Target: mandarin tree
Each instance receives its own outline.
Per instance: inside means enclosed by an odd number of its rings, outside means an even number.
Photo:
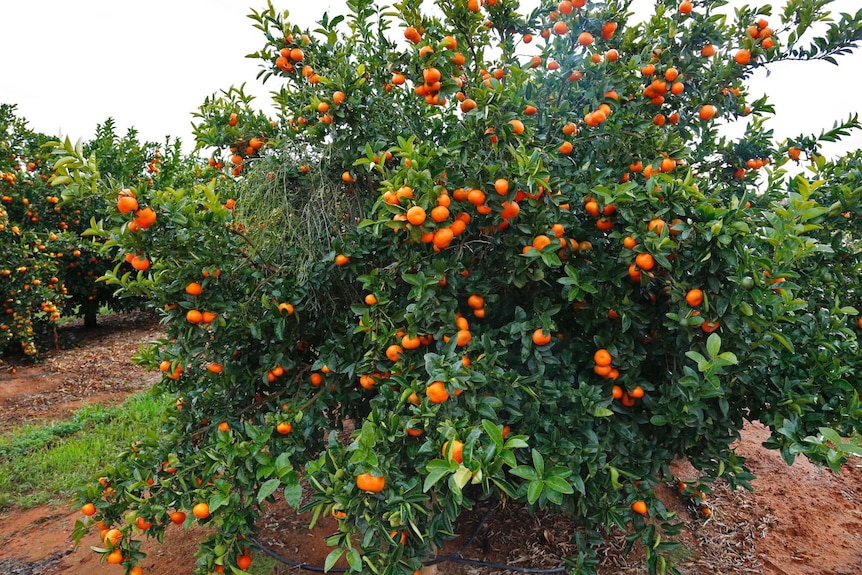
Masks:
[[[198,572],[243,571],[264,504],[281,495],[294,507],[333,515],[339,522],[327,566],[343,556],[353,572],[412,573],[453,534],[459,514],[485,500],[504,499],[571,514],[580,525],[569,567],[591,573],[597,563],[595,542],[614,529],[627,529],[630,545],[641,542],[651,572],[663,572],[676,521],[652,490],[671,478],[670,462],[686,457],[700,473],[694,482],[701,493],[718,479],[746,487],[751,476],[732,446],[747,419],[763,421],[788,462],[800,453],[836,469],[855,447],[841,440],[860,428],[858,329],[858,154],[831,161],[819,155],[819,144],[859,128],[854,117],[820,134],[778,143],[765,123],[772,110],[767,98],[752,99],[745,85],[755,69],[780,60],[835,59],[860,38],[862,13],[830,23],[821,4],[806,11],[741,8],[729,16],[717,2],[658,2],[653,17],[637,23],[624,1],[546,4],[524,15],[514,1],[440,0],[430,12],[411,0],[385,10],[370,0],[348,0],[346,16],[323,15],[314,31],[299,29],[271,5],[250,15],[267,40],[257,57],[279,115],[267,121],[235,87],[207,100],[197,116],[199,145],[223,147],[211,157],[217,168],[227,147],[238,193],[221,194],[222,179],[187,189],[136,188],[134,197],[157,215],[145,230],[119,206],[123,191],[99,185],[85,159],[69,147],[61,170],[71,181],[69,193],[100,194],[113,206],[91,230],[115,256],[146,263],[135,273],[110,272],[105,279],[130,294],[146,296],[163,317],[168,333],[136,358],[164,373],[162,387],[178,397],[159,434],[136,443],[101,480],[81,488],[80,499],[97,507],[92,519],[119,526],[122,537],[99,551],[123,550],[127,569],[141,557],[133,516],[152,524],[145,533],[160,538],[171,521],[213,527],[197,561]],[[807,162],[818,181],[788,175],[787,162]],[[743,137],[720,136],[722,125],[745,122]],[[303,501],[299,477],[307,479],[314,494]],[[207,516],[188,514],[206,502]]]
[[[115,263],[90,239],[82,235],[96,214],[104,212],[107,205],[100,195],[70,197],[63,193],[64,180],[51,176],[50,152],[43,147],[53,138],[30,130],[25,119],[17,117],[15,106],[3,104],[0,108],[0,216],[7,221],[0,223],[4,249],[0,255],[0,299],[4,303],[0,320],[0,354],[19,349],[29,356],[37,355],[40,344],[56,341],[55,323],[62,316],[81,315],[88,327],[94,327],[100,306],[108,305],[117,311],[141,306],[141,300],[114,298],[115,287],[97,281]],[[113,119],[97,126],[95,139],[81,144],[80,154],[97,156],[100,175],[108,181],[122,186],[132,183],[170,185],[175,182],[191,181],[192,165],[181,153],[178,140],[166,140],[163,152],[158,144],[140,142],[134,129],[122,137],[116,134]]]

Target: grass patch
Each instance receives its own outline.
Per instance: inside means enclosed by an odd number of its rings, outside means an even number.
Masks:
[[[115,406],[89,406],[78,410],[72,418],[47,425],[26,425],[0,435],[0,509],[10,506],[27,508],[46,503],[65,502],[70,498],[75,486],[108,467],[118,453],[150,430],[155,430],[160,424],[161,414],[171,403],[171,397],[148,391],[130,397],[122,404]]]

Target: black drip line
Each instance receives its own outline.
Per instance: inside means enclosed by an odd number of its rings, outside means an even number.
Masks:
[[[430,566],[446,562],[484,567],[500,570],[506,570],[519,573],[538,574],[548,574],[564,572],[567,568],[563,566],[548,568],[534,568],[490,562],[466,558],[460,556],[475,540],[481,531],[490,515],[496,508],[496,503],[490,505],[486,511],[470,537],[455,553],[444,555],[434,555],[422,562],[422,566]],[[326,572],[323,567],[297,562],[281,555],[264,544],[255,537],[251,537],[250,541],[262,551],[274,559],[291,567],[319,573],[346,573],[350,569],[333,567]]]

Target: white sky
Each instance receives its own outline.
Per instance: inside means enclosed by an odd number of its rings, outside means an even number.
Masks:
[[[192,147],[191,115],[207,96],[233,84],[246,83],[248,92],[259,96],[258,105],[265,110],[267,92],[275,86],[274,77],[263,88],[255,78],[259,62],[244,57],[263,46],[263,37],[247,17],[249,6],[263,9],[265,0],[151,0],[145,3],[110,0],[30,0],[25,7],[4,10],[0,32],[0,66],[5,72],[0,83],[0,102],[18,104],[18,112],[29,120],[31,128],[50,134],[61,133],[75,139],[92,137],[97,123],[113,116],[122,134],[133,125],[144,140],[160,142],[168,135],[181,137],[186,151]],[[862,50],[839,61],[840,67],[818,62],[773,65],[769,79],[761,73],[752,84],[751,95],[754,99],[768,91],[778,114],[770,123],[778,138],[817,132],[862,109],[858,95],[862,89]],[[309,27],[328,8],[331,14],[343,12],[343,1],[274,0],[275,9],[290,9],[292,22]],[[835,0],[832,13],[857,10],[861,0]],[[842,149],[862,148],[862,134],[857,134]],[[651,0],[636,0],[636,12],[650,11]],[[827,154],[839,151],[826,147]]]

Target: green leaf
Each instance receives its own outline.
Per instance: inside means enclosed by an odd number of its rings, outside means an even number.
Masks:
[[[525,465],[520,465],[510,470],[510,473],[518,477],[531,481],[538,480],[539,478],[538,473],[537,475],[536,470],[529,466]]]
[[[214,493],[211,497],[208,503],[209,509],[211,513],[227,503],[228,503],[229,497],[224,495],[221,493]]]
[[[258,503],[261,503],[268,497],[277,489],[280,484],[280,480],[278,478],[274,478],[269,480],[262,484],[258,491],[257,498]]]
[[[593,417],[608,417],[613,415],[613,411],[607,408],[603,407],[596,407],[593,412]]]
[[[454,471],[453,466],[458,465],[454,462],[450,463],[439,459],[435,459],[428,463],[426,469],[428,472],[423,485],[423,491],[426,492],[438,482],[443,476]]]
[[[541,495],[544,488],[544,483],[541,481],[531,481],[528,485],[527,491],[527,495],[528,503],[533,504],[538,500]]]
[[[472,474],[470,470],[462,465],[461,464],[455,472],[453,476],[454,481],[460,490],[471,480]]]
[[[286,502],[294,509],[298,509],[300,505],[302,496],[302,487],[299,482],[294,482],[296,483],[286,485],[284,489],[284,494]]]
[[[352,548],[348,551],[347,560],[351,570],[358,572],[361,571],[362,563],[362,559],[359,553],[356,549]]]
[[[721,339],[717,333],[712,333],[709,337],[706,344],[708,354],[710,358],[715,359],[718,355],[720,351],[721,343]]]
[[[531,456],[532,454],[533,465],[535,469],[536,473],[539,477],[543,477],[545,474],[545,469],[544,460],[540,452],[536,449],[532,449]]]
[[[574,493],[574,490],[570,483],[561,477],[555,477],[553,476],[545,478],[544,482],[547,489],[556,491],[565,494],[570,494]]]
[[[344,549],[340,548],[336,548],[328,554],[325,560],[324,565],[324,572],[327,572],[332,569],[332,568],[344,553]]]
[[[781,344],[785,348],[791,353],[795,353],[795,349],[791,342],[786,338],[782,335],[776,332],[772,331],[765,332]]]
[[[499,448],[502,448],[504,440],[501,427],[486,419],[482,419],[482,425],[485,431],[494,444]]]
[[[507,439],[504,446],[507,449],[525,448],[529,446],[526,441],[522,438],[517,436]]]

